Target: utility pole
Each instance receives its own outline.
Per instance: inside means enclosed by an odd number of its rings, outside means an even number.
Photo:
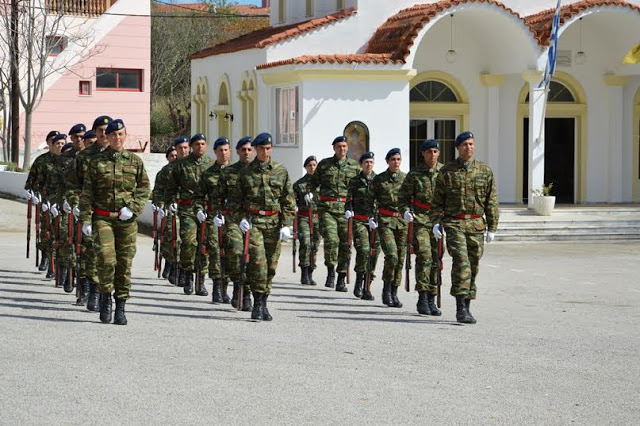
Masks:
[[[11,161],[17,165],[19,161],[20,133],[19,123],[20,115],[20,103],[19,99],[20,95],[19,74],[19,33],[18,17],[19,9],[19,0],[11,0],[11,91]]]

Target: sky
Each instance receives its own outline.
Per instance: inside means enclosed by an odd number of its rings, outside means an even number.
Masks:
[[[229,0],[228,3],[235,3],[243,5],[247,4],[260,5],[261,5],[261,0]],[[177,0],[176,3],[198,3],[202,1],[196,0]]]

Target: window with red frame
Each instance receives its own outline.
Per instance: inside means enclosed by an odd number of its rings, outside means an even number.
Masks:
[[[136,69],[122,69],[98,68],[96,74],[96,89],[100,91],[133,91],[138,92],[142,91],[142,70]]]
[[[46,36],[46,51],[49,56],[57,56],[64,50],[65,46],[65,38],[62,36]]]
[[[87,96],[91,95],[91,82],[89,81],[79,81],[79,95]]]

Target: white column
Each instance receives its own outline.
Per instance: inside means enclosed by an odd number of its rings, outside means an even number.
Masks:
[[[499,171],[499,154],[500,132],[500,118],[501,114],[500,105],[500,87],[504,81],[506,75],[492,74],[480,74],[480,79],[483,85],[487,88],[486,121],[486,133],[487,161],[493,169],[496,175],[496,182]]]
[[[605,74],[603,77],[603,82],[608,88],[609,131],[607,155],[608,153],[607,166],[608,172],[607,201],[613,203],[618,203],[622,201],[623,174],[623,125],[624,103],[623,93],[624,87],[628,81],[628,77]]]
[[[533,202],[532,189],[542,187],[544,183],[545,124],[546,94],[544,87],[538,88],[541,78],[541,72],[537,71],[525,71],[522,75],[524,79],[528,82],[530,87],[529,94],[529,134],[528,177],[528,207],[533,208]]]

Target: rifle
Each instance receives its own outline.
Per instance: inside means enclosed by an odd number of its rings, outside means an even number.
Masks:
[[[299,233],[298,214],[297,209],[295,215],[294,213],[293,224],[293,232],[292,251],[293,263],[292,261],[293,267],[292,265],[293,273],[297,272],[296,271],[296,267],[297,247],[297,241],[299,237]]]
[[[81,245],[82,241],[82,224],[78,219],[76,222],[76,237],[75,252],[76,256],[75,269],[76,281],[79,276],[80,272]],[[76,297],[80,299],[81,291],[82,291],[80,283],[76,283]]]
[[[158,254],[159,250],[158,245],[157,220],[157,208],[155,208],[153,212],[153,226],[152,230],[153,246],[152,250],[154,251],[154,271],[158,271]]]
[[[219,258],[220,269],[221,277],[223,288],[223,294],[227,294],[226,291],[227,282],[226,275],[226,259],[225,246],[223,238],[224,234],[222,227],[217,228],[218,234]],[[218,213],[218,217],[221,218],[223,217],[220,211]]]
[[[70,250],[73,250],[73,240],[74,220],[73,213],[69,211],[68,216],[68,235],[67,244]],[[69,268],[69,275],[68,279],[69,279],[71,284],[71,288],[74,287],[77,276],[75,268]]]
[[[60,213],[54,219],[54,227],[55,237],[53,245],[52,260],[52,264],[56,263],[54,259],[59,259],[59,254],[60,222]],[[55,287],[60,287],[60,278],[57,270],[55,269],[53,270],[55,279]]]
[[[178,264],[177,241],[177,226],[176,213],[170,211],[172,210],[168,208],[168,213],[171,214],[172,232],[172,250],[174,261],[174,267],[172,270],[172,274],[174,274],[176,283],[177,285],[178,273]]]
[[[346,278],[347,284],[350,284],[350,270],[351,254],[351,250],[353,243],[353,217],[352,217],[348,219],[348,253],[347,272],[346,270],[347,275]],[[353,213],[353,207],[351,202],[351,209],[350,209]]]
[[[36,257],[35,259],[36,267],[39,266],[40,262],[40,251],[39,247],[40,243],[40,205],[39,203],[35,205],[35,235]]]
[[[365,283],[365,287],[366,291],[370,293],[370,290],[373,272],[373,267],[375,259],[376,254],[375,249],[376,233],[376,229],[372,229],[370,232],[370,250],[369,254],[366,274]]]
[[[405,288],[406,292],[410,292],[410,272],[412,268],[411,263],[411,255],[413,252],[413,220],[408,225],[408,232],[406,249],[405,268]]]
[[[45,234],[48,240],[49,255],[51,256],[51,260],[50,264],[52,273],[55,275],[56,271],[55,258],[55,254],[53,249],[54,247],[54,241],[52,233],[50,217],[50,212],[48,209],[45,213],[45,221],[46,225]]]
[[[204,261],[206,254],[206,244],[205,240],[206,236],[206,220],[200,223],[199,237],[198,240],[198,248],[196,256],[196,286],[197,290],[200,290],[200,285],[203,280],[202,273],[202,269]]]
[[[442,260],[444,251],[443,242],[443,238],[438,239],[438,263],[437,286],[437,298],[436,302],[439,309],[441,306],[441,292],[442,278],[443,262]]]
[[[159,248],[157,275],[158,279],[159,278],[161,277],[162,261],[162,248],[164,244],[164,235],[166,227],[166,213],[165,211],[162,217],[160,225]]]
[[[309,245],[310,253],[310,270],[313,271],[316,265],[316,258],[315,254],[316,250],[314,238],[314,234],[313,221],[314,217],[313,210],[313,206],[311,203],[309,206],[309,227],[310,241]]]
[[[246,281],[246,269],[250,259],[249,255],[249,251],[250,229],[244,235],[244,243],[242,259],[241,266],[241,274],[240,285],[237,294],[238,300],[237,302],[238,310],[242,310],[243,306],[242,301],[243,299],[244,285]]]
[[[30,248],[31,230],[32,208],[32,198],[28,198],[27,220],[27,234],[26,239],[27,243],[26,248],[26,257],[28,260],[30,253]]]

